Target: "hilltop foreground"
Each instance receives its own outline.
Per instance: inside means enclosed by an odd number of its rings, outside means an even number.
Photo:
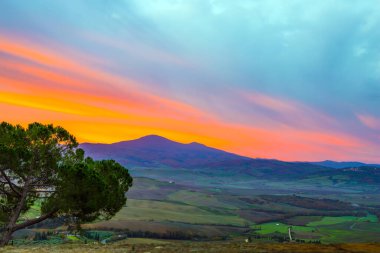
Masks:
[[[380,252],[380,244],[342,244],[328,245],[279,243],[277,244],[259,243],[225,242],[183,242],[163,241],[147,239],[130,239],[107,245],[91,244],[86,245],[80,244],[69,244],[50,246],[33,245],[17,247],[13,247],[9,246],[5,248],[0,249],[0,252],[15,253],[27,253],[31,252],[48,253],[67,253],[72,252],[79,253],[88,253],[92,252],[99,253],[106,253],[110,252],[115,253],[136,252],[134,253],[147,252],[163,252],[167,253],[182,252],[224,252],[232,253],[236,252],[285,253],[343,253],[376,253]]]

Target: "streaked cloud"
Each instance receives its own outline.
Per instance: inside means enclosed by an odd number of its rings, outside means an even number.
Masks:
[[[361,123],[362,123],[367,127],[376,130],[380,131],[380,118],[376,118],[372,116],[369,115],[359,114],[357,116]]]
[[[148,134],[158,134],[184,142],[198,141],[208,145],[249,156],[295,160],[316,160],[329,159],[380,162],[378,136],[380,113],[380,60],[379,39],[380,7],[375,0],[363,1],[316,1],[293,0],[285,2],[278,0],[261,1],[257,0],[198,0],[92,1],[2,0],[1,5],[0,32],[0,119],[23,124],[33,121],[53,122],[69,128],[81,141],[110,142],[139,137]]]

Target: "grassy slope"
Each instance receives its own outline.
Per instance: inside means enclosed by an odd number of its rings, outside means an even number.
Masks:
[[[181,222],[195,224],[206,224],[227,225],[242,226],[245,224],[245,220],[235,215],[224,215],[218,214],[193,206],[184,204],[150,200],[141,200],[129,199],[126,207],[121,210],[112,220],[116,221],[139,220],[163,221]]]
[[[231,204],[223,202],[218,199],[213,195],[211,194],[207,194],[199,192],[183,190],[181,190],[176,192],[169,195],[168,198],[169,200],[181,202],[190,205],[196,206],[213,207],[225,209],[237,209],[237,207]]]

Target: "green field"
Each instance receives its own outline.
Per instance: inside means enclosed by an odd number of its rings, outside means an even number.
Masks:
[[[368,227],[368,223],[379,225],[378,218],[370,213],[365,216],[344,215],[338,216],[334,210],[328,211],[297,206],[287,203],[266,200],[257,195],[248,195],[246,191],[232,191],[232,194],[222,189],[217,190],[206,188],[190,187],[143,178],[136,181],[142,184],[128,194],[133,197],[128,200],[127,205],[111,221],[99,223],[99,227],[109,227],[116,226],[120,229],[124,226],[133,230],[140,226],[153,231],[160,231],[171,230],[180,230],[191,231],[195,233],[202,231],[209,231],[206,233],[215,234],[211,226],[230,225],[243,228],[248,225],[257,233],[265,236],[275,233],[280,233],[286,237],[288,233],[288,227],[292,225],[292,231],[296,239],[314,240],[318,239],[325,243],[336,242],[344,242],[353,236],[358,242],[379,241],[373,236],[368,236],[368,232],[377,234],[378,230],[374,227]],[[301,214],[313,212],[327,214],[325,215],[296,215],[283,220],[281,216],[292,212]],[[226,229],[223,233],[232,236],[236,233]],[[259,222],[266,219],[272,220],[268,222]],[[202,226],[194,228],[195,223]],[[344,208],[341,212],[348,212]],[[261,230],[254,230],[260,226]],[[329,217],[329,213],[335,214]],[[215,226],[215,230],[221,229]],[[353,194],[350,190],[348,194]]]
[[[364,215],[337,215],[336,211],[313,209],[280,202],[260,197],[261,191],[249,191],[242,189],[230,189],[230,190],[202,188],[194,186],[190,187],[146,178],[136,178],[136,188],[131,190],[127,204],[111,221],[99,223],[98,227],[109,227],[126,228],[134,230],[139,229],[144,229],[156,232],[182,230],[205,235],[219,235],[224,234],[232,238],[239,233],[227,228],[222,230],[216,226],[227,225],[241,227],[243,232],[248,225],[253,232],[265,236],[275,233],[279,233],[287,237],[288,227],[292,225],[292,231],[296,239],[309,240],[320,240],[325,243],[338,242],[345,242],[353,238],[359,242],[366,242],[379,241],[380,236],[376,237],[380,232],[380,226],[377,216],[370,214]],[[357,196],[349,189],[347,193],[355,199],[360,200],[360,195]],[[292,213],[298,214],[285,219],[281,217]],[[280,184],[272,183],[265,184],[275,188]],[[311,198],[320,198],[314,192]],[[351,212],[344,209],[338,212],[347,213]],[[290,182],[285,186],[293,187]],[[90,227],[97,228],[96,223]],[[319,215],[310,215],[314,212]],[[330,212],[334,216],[328,216]],[[306,212],[308,215],[301,215]],[[259,226],[261,230],[256,230]]]
[[[311,241],[319,240],[323,243],[362,242],[380,242],[380,224],[377,216],[368,211],[374,209],[373,204],[379,199],[375,193],[355,194],[350,189],[345,195],[332,192],[325,196],[317,192],[301,197],[281,192],[286,187],[291,187],[296,183],[286,182],[280,187],[280,183],[253,184],[259,187],[277,187],[281,190],[269,190],[225,189],[183,185],[145,178],[135,178],[134,186],[127,194],[128,200],[125,206],[110,220],[103,220],[84,225],[84,228],[94,230],[143,231],[155,233],[156,236],[170,232],[177,232],[214,239],[227,238],[231,240],[244,234],[260,234],[265,242],[272,234],[280,234],[284,238],[288,238],[288,226],[292,227],[293,237],[300,240]],[[335,205],[329,210],[330,206],[322,205],[326,210],[313,205],[327,196],[332,199],[347,201],[351,199],[361,205],[356,210],[351,204],[347,205],[337,202],[325,202]],[[40,203],[35,203],[32,208],[23,218],[32,218],[40,215]],[[54,238],[53,243],[61,243],[62,241]],[[64,230],[66,226],[62,225],[58,228]],[[28,242],[20,239],[17,243]],[[368,207],[364,201],[368,199]],[[302,183],[296,187],[303,187]],[[77,240],[76,236],[70,240]],[[28,235],[29,241],[32,235]],[[49,244],[46,240],[43,244]]]
[[[126,221],[131,220],[154,221],[163,221],[180,222],[194,224],[205,224],[224,225],[243,226],[247,222],[243,219],[233,214],[228,215],[224,215],[208,211],[195,206],[178,203],[174,203],[162,201],[129,199],[126,207],[121,210],[116,216],[111,219],[114,221]]]
[[[374,215],[368,215],[364,217],[347,216],[335,217],[324,217],[320,220],[318,221],[314,221],[307,224],[307,226],[312,227],[328,225],[332,225],[347,222],[378,222],[378,218]]]
[[[306,239],[311,236],[320,238],[323,243],[332,243],[350,241],[354,242],[369,241],[377,241],[380,235],[380,228],[377,217],[373,215],[369,215],[361,217],[350,216],[332,217],[319,217],[319,220],[310,222],[305,226],[297,226],[275,222],[262,224],[258,226],[251,226],[254,228],[260,228],[260,230],[255,231],[259,234],[265,235],[275,233],[281,233],[286,235],[290,226],[292,227],[292,231],[295,233],[294,237],[298,239]],[[305,217],[298,217],[303,219]]]
[[[212,194],[207,194],[200,192],[191,191],[185,190],[181,190],[176,192],[169,195],[168,194],[168,199],[174,201],[181,202],[190,205],[194,206],[209,207],[225,209],[237,209],[237,207],[232,204],[227,203],[223,202],[218,199]]]
[[[311,227],[301,226],[291,226],[287,224],[272,222],[274,223],[267,223],[259,225],[259,226],[261,229],[257,231],[260,234],[266,235],[264,234],[279,233],[288,234],[288,228],[291,227],[293,231],[302,232],[313,232],[315,229]],[[253,226],[256,227],[258,226]]]

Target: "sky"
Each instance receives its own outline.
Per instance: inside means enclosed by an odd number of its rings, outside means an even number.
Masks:
[[[63,126],[76,136],[80,142],[94,142],[109,143],[138,138],[145,135],[156,134],[184,143],[199,142],[209,146],[251,157],[274,158],[289,161],[301,161],[338,160],[380,163],[380,28],[380,3],[376,0],[286,0],[54,0],[0,0],[0,120],[23,125],[36,121]]]

